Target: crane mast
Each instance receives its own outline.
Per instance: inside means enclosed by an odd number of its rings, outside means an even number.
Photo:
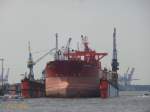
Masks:
[[[30,80],[34,80],[34,74],[33,69],[34,63],[31,51],[30,42],[28,42],[28,47],[29,53],[29,57],[27,65],[28,69],[29,67],[29,72],[28,77]]]
[[[116,41],[116,28],[114,28],[113,37],[113,52],[112,65],[112,71],[117,72],[118,69],[119,71],[118,65],[119,67],[119,64],[117,60],[117,54]]]
[[[33,61],[32,53],[31,52],[30,41],[28,44],[29,56],[27,66],[29,68],[29,72],[28,76],[29,80],[34,80],[34,73],[33,69],[34,65],[35,65],[45,57],[49,54],[53,52],[52,51],[56,50],[56,48],[51,49],[46,53],[37,59],[38,60]]]
[[[112,83],[117,89],[118,87],[118,75],[117,70],[119,70],[118,65],[119,67],[119,64],[117,58],[117,54],[116,41],[116,28],[114,28],[113,37],[113,53],[111,67],[112,65]]]

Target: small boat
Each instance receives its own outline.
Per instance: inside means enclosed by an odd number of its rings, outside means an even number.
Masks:
[[[3,96],[2,97],[2,101],[23,101],[23,97],[22,97],[18,95],[5,95]]]
[[[150,93],[144,93],[143,96],[150,96]]]

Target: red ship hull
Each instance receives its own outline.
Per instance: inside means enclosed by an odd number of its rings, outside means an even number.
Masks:
[[[22,97],[27,98],[34,98],[41,97],[45,96],[45,88],[43,83],[39,82],[38,82],[35,80],[32,81],[26,78],[22,80],[21,83],[21,93]]]
[[[84,49],[83,51],[78,49],[79,50],[70,50],[69,46],[70,44],[71,38],[69,38],[65,49],[58,49],[57,34],[56,37],[56,47],[55,60],[48,63],[45,70],[46,76],[45,86],[46,92],[46,96],[51,97],[51,96],[56,97],[96,97],[100,95],[99,87],[100,81],[100,77],[101,65],[100,61],[103,57],[107,55],[107,53],[98,53],[95,51],[89,48],[88,45],[87,37],[82,35],[81,35],[83,46],[84,44]]]
[[[100,83],[99,79],[100,69],[99,62],[95,61],[94,63],[89,63],[85,61],[66,60],[60,60],[58,61],[53,61],[48,63],[46,69],[46,83],[45,81],[46,89],[46,96],[51,97],[95,97],[99,96],[99,83]]]

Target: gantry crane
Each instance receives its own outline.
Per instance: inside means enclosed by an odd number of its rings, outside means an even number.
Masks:
[[[122,77],[120,74],[118,81],[119,79],[120,84],[126,86],[128,86],[132,84],[130,83],[134,80],[140,80],[138,79],[133,78],[134,73],[135,69],[134,67],[130,69],[132,70],[129,72],[130,68],[129,70],[129,66],[127,70]]]

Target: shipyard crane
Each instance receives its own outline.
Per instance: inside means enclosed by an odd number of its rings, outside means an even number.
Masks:
[[[128,78],[129,66],[125,74],[124,75],[123,79],[124,83],[124,85],[129,85],[127,84],[128,82],[127,83]]]
[[[132,68],[130,72],[129,74],[129,72],[130,68],[129,70],[129,66],[127,70],[124,74],[124,76],[121,76],[120,74],[119,79],[120,84],[122,84],[126,86],[129,85],[131,85],[131,82],[134,80],[140,80],[138,79],[134,79],[132,78],[134,74],[135,68]]]
[[[119,64],[117,58],[117,53],[116,40],[116,28],[114,28],[113,37],[113,53],[111,67],[112,65],[112,83],[117,89],[118,87],[118,75],[117,70],[119,70],[119,67],[118,69]]]
[[[29,73],[28,77],[30,80],[34,80],[34,74],[33,69],[34,63],[31,51],[30,42],[28,42],[28,47],[29,53],[29,57],[28,61],[27,66],[29,69]]]
[[[132,77],[135,70],[135,68],[132,68],[130,73],[128,75],[128,81],[127,79],[128,85],[131,85]]]
[[[29,50],[28,48],[29,52],[29,57],[28,61],[27,66],[29,69],[29,73],[28,77],[30,80],[34,80],[34,76],[33,67],[40,61],[49,54],[53,52],[51,51],[53,51],[57,48],[54,48],[50,50],[46,53],[40,57],[35,61],[33,61],[33,59],[31,51],[30,43],[29,41],[28,46]]]
[[[8,83],[9,68],[7,72],[6,71],[6,75],[7,76],[3,77],[4,73],[3,75],[4,71],[4,59],[2,58],[0,58],[1,63],[2,61],[2,65],[1,68],[2,66],[2,71],[0,72],[2,72],[0,76],[0,84],[1,82],[0,87],[0,95],[4,95],[4,94],[6,90],[6,85],[5,85],[7,81]]]
[[[127,85],[131,85],[131,82],[134,80],[140,80],[138,79],[134,79],[132,78],[134,74],[135,68],[132,68],[129,74],[127,74],[127,81],[126,79]]]
[[[2,58],[0,58],[1,63],[2,65],[1,66],[1,70],[2,68],[0,77],[1,81],[0,79],[1,82],[0,95],[4,94],[3,93],[3,76],[4,68],[3,67],[4,63],[4,59]]]
[[[8,67],[6,74],[4,78],[5,83],[9,82],[8,81],[8,78],[10,69]]]
[[[117,60],[117,54],[116,41],[116,28],[114,28],[113,37],[113,52],[112,65],[111,63],[112,67],[112,71],[117,72],[118,69],[119,71],[118,65],[119,67],[119,64]]]

